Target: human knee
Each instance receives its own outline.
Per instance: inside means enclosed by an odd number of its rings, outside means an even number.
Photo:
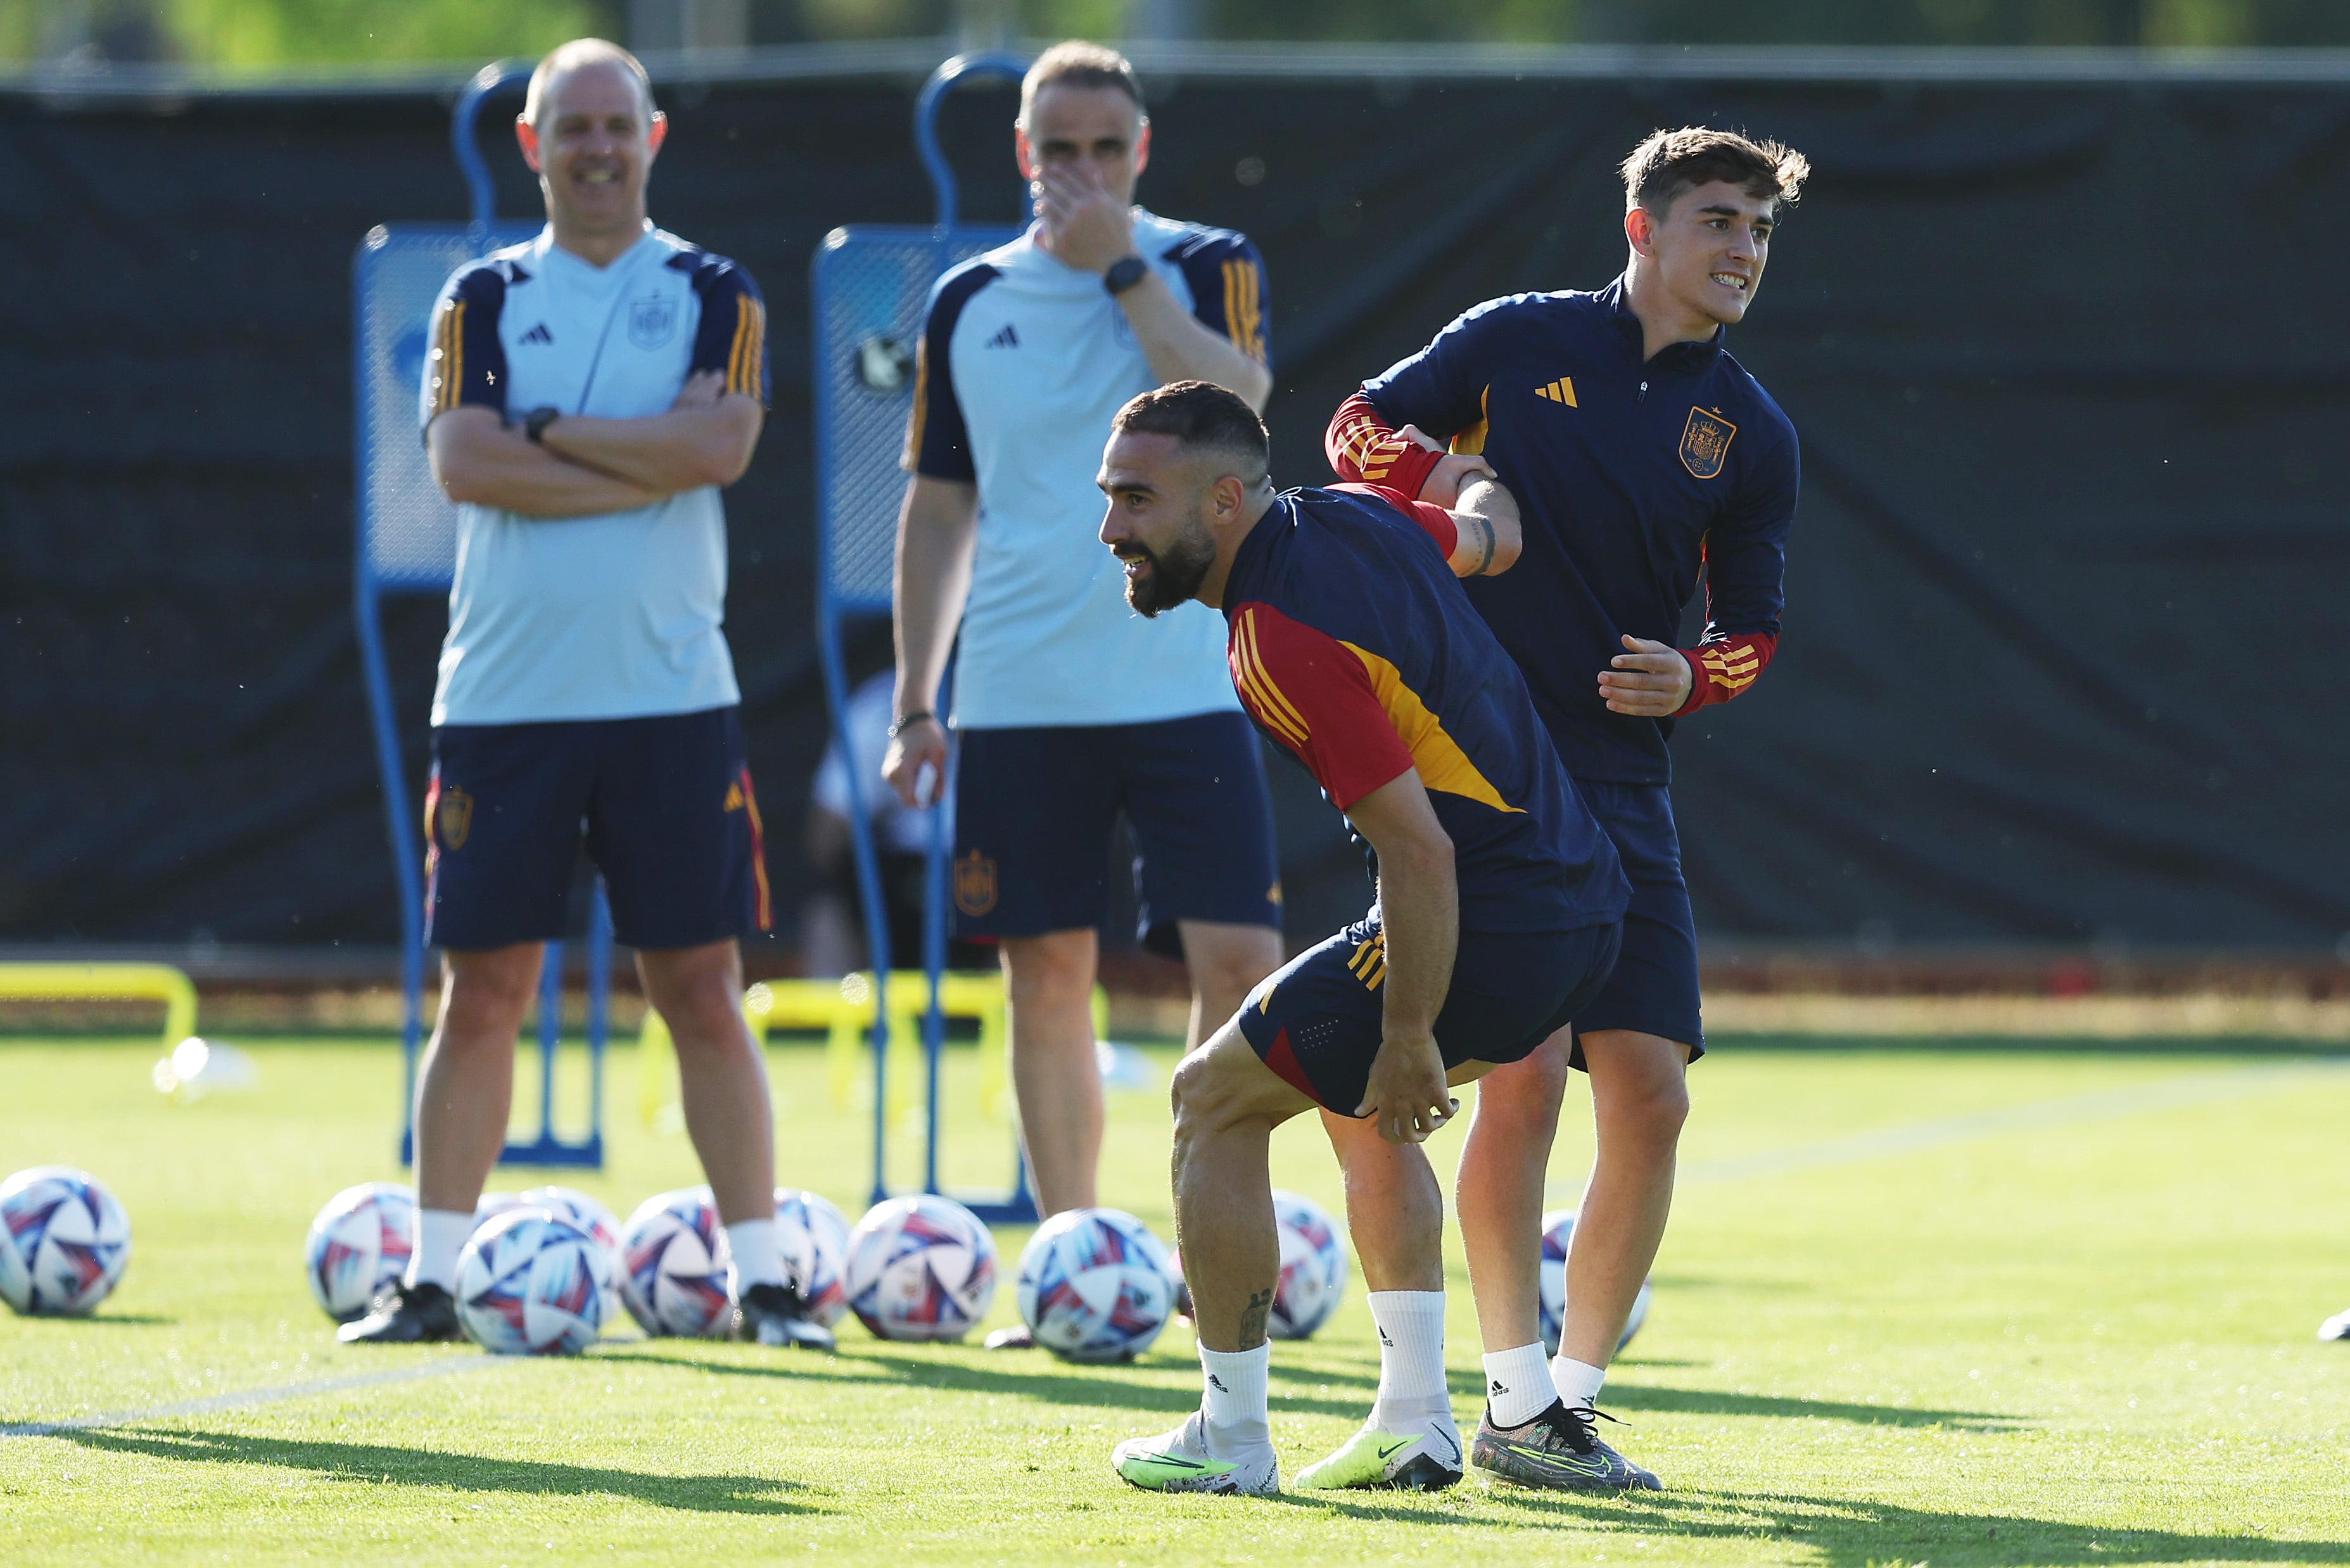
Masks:
[[[1089,1005],[1095,975],[1094,953],[1089,933],[1056,933],[1044,937],[1008,941],[1003,945],[1007,995],[1015,1011],[1024,1006],[1032,1009]]]
[[[739,1044],[747,1033],[741,1001],[731,982],[723,977],[699,977],[686,983],[666,987],[655,1002],[681,1057],[700,1053],[724,1053]]]
[[[441,1033],[445,1042],[454,1034],[469,1042],[485,1036],[505,1036],[498,1044],[508,1044],[535,1000],[538,977],[536,965],[515,954],[470,954],[462,961],[452,960],[443,996]]]
[[[1653,1142],[1669,1143],[1677,1140],[1690,1114],[1690,1101],[1685,1078],[1677,1072],[1644,1073],[1615,1086],[1617,1092],[1609,1096],[1601,1114],[1620,1133],[1627,1133]]]

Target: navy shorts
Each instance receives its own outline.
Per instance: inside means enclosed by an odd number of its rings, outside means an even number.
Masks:
[[[1294,959],[1256,988],[1237,1017],[1242,1032],[1262,1060],[1285,1081],[1326,1108],[1352,1116],[1363,1100],[1370,1067],[1383,1040],[1384,935],[1375,912]],[[1573,930],[1524,933],[1461,932],[1451,987],[1435,1023],[1434,1035],[1448,1071],[1469,1061],[1502,1064],[1522,1060],[1575,1018],[1606,983],[1617,958],[1620,929],[1613,923]]]
[[[1259,739],[1246,718],[1236,711],[1125,725],[978,729],[960,732],[952,890],[958,938],[1025,937],[1099,926],[1108,908],[1107,867],[1117,816],[1123,810],[1131,829],[1141,893],[1140,936],[1155,950],[1180,955],[1179,919],[1277,928],[1279,921],[1278,867]]]
[[[1654,1035],[1691,1047],[1691,1061],[1703,1054],[1697,950],[1691,905],[1683,874],[1669,786],[1576,780],[1577,792],[1616,846],[1632,896],[1623,921],[1622,950],[1610,983],[1573,1020],[1577,1033],[1622,1029]],[[1572,1056],[1575,1067],[1584,1065],[1579,1040]]]
[[[621,720],[442,726],[433,732],[433,763],[425,809],[428,846],[427,943],[471,951],[561,938],[567,932],[568,897],[582,846],[606,881],[618,941],[640,950],[682,949],[771,929],[772,914],[760,821],[736,708]]]

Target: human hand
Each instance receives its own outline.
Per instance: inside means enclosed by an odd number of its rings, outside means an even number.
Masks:
[[[1693,676],[1686,658],[1669,644],[1627,636],[1620,639],[1627,652],[1613,658],[1610,669],[1597,674],[1598,691],[1609,711],[1635,716],[1663,717],[1676,713],[1689,699],[1693,688]]]
[[[935,717],[924,717],[905,724],[889,742],[883,763],[883,776],[907,808],[920,808],[936,803],[944,772],[947,748],[945,731]],[[929,767],[931,783],[929,800],[920,797],[924,767]]]
[[[1420,1143],[1449,1120],[1459,1109],[1459,1101],[1450,1096],[1440,1052],[1431,1034],[1411,1041],[1391,1034],[1385,1037],[1370,1068],[1364,1101],[1354,1114],[1374,1117],[1381,1137],[1393,1144]]]
[[[1099,274],[1134,251],[1131,208],[1103,187],[1089,170],[1048,164],[1031,186],[1036,211],[1045,228],[1045,249],[1068,265]]]
[[[723,370],[710,369],[689,375],[672,405],[671,412],[715,407],[725,390],[726,376]]]

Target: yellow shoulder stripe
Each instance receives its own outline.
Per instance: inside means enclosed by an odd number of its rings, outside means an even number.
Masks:
[[[1382,707],[1409,752],[1423,784],[1428,788],[1463,796],[1502,812],[1523,814],[1523,809],[1508,804],[1408,686],[1392,662],[1352,643],[1341,643],[1361,661]]]

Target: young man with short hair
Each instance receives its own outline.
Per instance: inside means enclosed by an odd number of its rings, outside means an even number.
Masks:
[[[1567,1264],[1567,1313],[1558,1353],[1542,1376],[1539,1344],[1487,1358],[1490,1419],[1503,1426],[1556,1397],[1587,1420],[1630,1306],[1653,1261],[1669,1213],[1678,1137],[1687,1111],[1686,1065],[1702,1053],[1695,935],[1669,795],[1667,742],[1675,719],[1747,691],[1773,656],[1781,621],[1784,552],[1800,484],[1796,432],[1774,402],[1723,348],[1724,334],[1752,306],[1781,210],[1795,200],[1809,165],[1784,145],[1695,127],[1650,135],[1624,161],[1626,273],[1601,291],[1515,295],[1470,309],[1424,349],[1367,383],[1333,418],[1326,448],[1342,478],[1372,480],[1442,505],[1465,475],[1496,473],[1523,507],[1524,556],[1508,577],[1468,584],[1469,597],[1519,668],[1578,793],[1613,839],[1633,889],[1615,978],[1540,1052],[1498,1070],[1482,1084],[1457,1181],[1465,1243],[1475,1249],[1477,1225],[1539,1220],[1545,1167],[1570,1063],[1590,1075],[1598,1140]],[[1330,1122],[1348,1170],[1353,1231],[1367,1280],[1425,1268],[1356,1214],[1357,1192],[1378,1212],[1388,1155],[1358,1129]],[[1679,650],[1673,640],[1703,568],[1709,622],[1697,648]],[[1387,1356],[1410,1358],[1424,1328],[1399,1314]],[[1356,1466],[1333,1484],[1379,1484]],[[1529,1269],[1521,1286],[1531,1314],[1538,1281]],[[1533,1484],[1575,1485],[1575,1479],[1528,1475]]]
[[[585,38],[557,47],[535,71],[515,134],[543,191],[549,223],[539,237],[459,268],[435,307],[421,408],[434,477],[459,508],[457,566],[432,716],[428,940],[443,949],[444,998],[415,1091],[418,1231],[408,1274],[340,1337],[359,1344],[458,1338],[452,1291],[482,1186],[505,1139],[516,1033],[536,995],[545,941],[565,934],[568,888],[583,845],[606,880],[619,940],[635,949],[645,993],[675,1040],[688,1128],[708,1175],[734,1261],[738,1334],[769,1345],[831,1345],[785,1282],[775,1230],[773,1127],[763,1057],[743,1023],[739,937],[771,924],[758,811],[743,752],[737,687],[723,630],[726,535],[719,491],[743,472],[761,431],[767,392],[764,304],[743,269],[650,225],[645,184],[668,130],[640,63],[613,44]]]
[[[1013,1071],[1025,1154],[1045,1213],[1093,1205],[1104,1115],[1090,1010],[1112,833],[1122,811],[1137,843],[1147,941],[1191,966],[1193,1044],[1279,962],[1277,863],[1259,748],[1223,675],[1222,627],[1197,607],[1146,623],[1123,603],[1116,565],[1093,540],[1099,504],[1092,483],[1112,415],[1134,394],[1183,378],[1214,381],[1260,406],[1270,390],[1263,266],[1244,235],[1162,219],[1130,203],[1152,143],[1140,88],[1124,57],[1093,44],[1064,43],[1044,53],[1024,79],[1014,147],[1035,199],[1036,222],[1021,239],[947,273],[933,290],[920,346],[896,574],[897,709],[885,774],[908,805],[919,804],[946,762],[947,733],[932,709],[960,628],[953,702],[959,749],[953,886],[957,935],[999,942],[1010,1003]],[[1011,1329],[990,1344],[1026,1345],[1025,1330]]]
[[[1447,1089],[1534,1052],[1596,993],[1613,968],[1627,888],[1608,839],[1581,804],[1534,714],[1525,680],[1471,606],[1455,576],[1504,570],[1517,553],[1517,508],[1490,476],[1466,482],[1450,511],[1370,485],[1274,493],[1267,474],[1269,442],[1253,410],[1223,389],[1193,381],[1144,394],[1118,412],[1098,480],[1109,501],[1099,535],[1123,563],[1129,601],[1147,616],[1197,600],[1223,613],[1231,680],[1263,732],[1304,764],[1376,857],[1378,900],[1366,918],[1283,966],[1175,1074],[1174,1205],[1202,1365],[1202,1407],[1175,1431],[1118,1444],[1112,1461],[1121,1478],[1148,1490],[1265,1494],[1279,1490],[1266,1405],[1267,1319],[1280,1265],[1265,1155],[1274,1127],[1317,1106],[1384,1142],[1416,1197],[1375,1217],[1414,1256],[1435,1257],[1442,1227],[1433,1174],[1419,1145],[1458,1109]],[[1540,1220],[1464,1228],[1480,1324],[1492,1345],[1533,1307],[1513,1293],[1540,1257]],[[1640,1483],[1639,1477],[1554,1397],[1507,1432],[1480,1428],[1476,1459],[1500,1443],[1524,1464]],[[1393,1484],[1435,1489],[1460,1480],[1463,1458],[1443,1395],[1440,1272],[1433,1394],[1441,1418],[1394,1440],[1378,1459]]]

